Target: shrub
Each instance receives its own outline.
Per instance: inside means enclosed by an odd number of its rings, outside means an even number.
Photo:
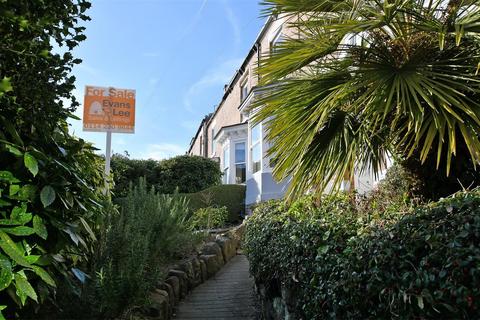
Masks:
[[[124,197],[128,191],[129,182],[136,180],[141,177],[146,178],[147,186],[154,186],[158,192],[166,194],[172,194],[177,190],[182,193],[194,193],[219,184],[222,174],[217,163],[210,159],[198,156],[192,156],[184,155],[160,161],[152,160],[134,160],[122,155],[117,154],[112,157],[112,171],[115,184],[114,190],[115,197]]]
[[[245,185],[216,185],[196,193],[184,194],[180,194],[189,200],[189,207],[191,212],[194,212],[201,208],[205,208],[210,206],[221,207],[225,206],[228,211],[228,222],[236,222],[240,220],[245,213]]]
[[[93,281],[95,287],[92,302],[101,318],[117,316],[120,312],[130,306],[141,305],[145,302],[148,293],[162,276],[166,264],[177,258],[181,257],[192,250],[199,238],[191,233],[186,222],[187,208],[186,200],[179,197],[157,194],[153,188],[149,189],[143,178],[139,184],[130,190],[118,211],[113,209],[104,230],[104,236],[99,246],[98,256],[95,265],[96,275]]]
[[[224,227],[227,221],[228,215],[227,207],[223,206],[224,207],[211,207],[201,208],[194,212],[193,216],[191,218],[190,223],[192,228],[195,229],[200,230]]]
[[[116,199],[117,198],[125,197],[129,191],[131,182],[137,182],[139,178],[145,178],[147,185],[151,186],[159,181],[158,170],[156,169],[158,165],[158,161],[150,159],[148,160],[134,159],[130,159],[126,156],[119,154],[114,154],[111,158],[111,170],[114,182],[113,193]]]
[[[69,134],[67,121],[78,105],[72,93],[75,79],[70,73],[74,65],[82,61],[73,57],[71,50],[85,38],[84,27],[77,25],[89,19],[85,14],[90,5],[87,1],[58,0],[52,1],[20,1],[8,0],[0,2],[0,57],[0,292],[0,319],[2,310],[7,304],[6,314],[8,318],[18,315],[22,306],[38,309],[40,304],[55,297],[55,288],[59,283],[66,284],[72,291],[79,288],[74,275],[82,277],[84,264],[90,256],[96,221],[100,219],[103,212],[102,202],[106,198],[102,194],[103,180],[102,159],[94,154],[94,148],[88,143]],[[61,54],[52,52],[54,46],[65,48]]]
[[[310,319],[421,319],[454,318],[473,319],[478,315],[480,303],[480,248],[480,191],[460,193],[451,198],[435,203],[418,207],[414,211],[375,217],[367,212],[358,212],[351,199],[345,196],[326,197],[319,203],[305,199],[291,205],[280,202],[272,202],[261,205],[247,222],[245,238],[245,247],[251,266],[251,271],[257,282],[265,284],[270,297],[281,296],[281,288],[288,288],[295,291],[294,313],[299,317]]]

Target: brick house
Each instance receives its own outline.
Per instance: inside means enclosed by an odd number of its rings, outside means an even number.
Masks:
[[[288,28],[289,18],[279,17],[275,18],[271,16],[268,18],[240,67],[233,76],[231,81],[225,86],[222,98],[218,106],[213,113],[205,116],[190,144],[188,154],[212,158],[217,160],[223,173],[223,184],[246,184],[246,207],[262,201],[283,197],[288,187],[288,181],[274,181],[272,174],[273,164],[267,155],[269,143],[265,138],[266,131],[262,123],[254,126],[249,122],[250,114],[249,107],[257,93],[258,76],[254,73],[262,55],[268,54],[283,37],[293,37],[297,36],[292,28]],[[361,192],[371,189],[375,180],[371,174],[365,174],[356,177],[352,183]],[[350,182],[345,182],[342,188],[347,189],[352,187]]]

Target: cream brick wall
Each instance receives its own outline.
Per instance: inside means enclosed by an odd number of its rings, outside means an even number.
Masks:
[[[194,141],[193,145],[192,145],[190,150],[189,155],[201,155],[200,148],[200,137],[202,136],[201,132],[196,138]]]
[[[246,65],[244,73],[237,79],[231,91],[220,105],[214,115],[208,123],[207,130],[208,145],[207,152],[208,157],[222,157],[222,147],[216,142],[214,155],[212,152],[212,129],[214,129],[216,135],[222,127],[237,124],[241,122],[241,116],[238,108],[241,103],[241,87],[246,81],[250,90],[258,84],[258,77],[256,74],[256,69],[258,65],[258,59],[259,55],[256,51],[249,59]],[[271,22],[261,39],[259,39],[261,55],[269,53],[272,40],[277,36],[279,32],[287,36],[294,36],[293,31],[288,29],[285,18],[280,18]],[[200,136],[203,134],[200,132],[196,138],[189,154],[200,155]]]

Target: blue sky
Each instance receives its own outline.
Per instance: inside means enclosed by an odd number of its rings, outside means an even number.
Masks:
[[[74,52],[75,57],[83,59],[83,63],[75,68],[73,73],[77,77],[75,96],[83,103],[84,85],[109,86],[136,90],[136,134],[113,134],[112,151],[122,153],[126,149],[133,158],[149,158],[160,159],[185,153],[191,139],[204,115],[213,111],[214,106],[220,102],[224,84],[228,83],[251,47],[264,22],[264,18],[259,18],[261,8],[256,0],[94,0],[88,13],[92,20],[86,23],[86,39]],[[105,133],[82,132],[81,121],[72,121],[72,130],[74,134],[94,143],[97,148],[105,150]],[[81,117],[83,110],[83,105],[76,112]]]

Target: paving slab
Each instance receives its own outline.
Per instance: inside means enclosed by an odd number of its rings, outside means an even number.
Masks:
[[[248,261],[244,255],[237,255],[230,260],[219,272],[207,281],[197,287],[181,302],[177,308],[175,319],[182,320],[219,319],[238,320],[251,320],[255,319],[255,303],[253,287],[253,280],[249,273],[249,266]]]

